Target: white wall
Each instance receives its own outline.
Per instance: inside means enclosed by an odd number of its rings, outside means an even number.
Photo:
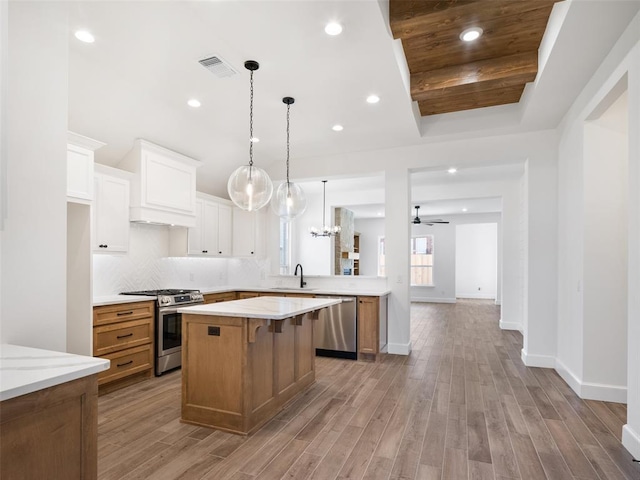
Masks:
[[[624,391],[627,383],[627,344],[627,240],[628,194],[627,95],[623,94],[602,117],[585,125],[584,166],[585,170],[584,185],[585,218],[584,247],[584,377],[584,382],[617,386]]]
[[[360,259],[359,263],[360,271],[360,275],[365,276],[378,276],[378,243],[380,237],[384,237],[385,227],[385,218],[367,218],[365,219],[355,219],[355,231],[360,233]]]
[[[479,224],[457,225],[455,229],[455,290],[457,298],[486,298],[495,299],[497,292],[497,249],[498,233],[497,224]]]
[[[590,260],[598,249],[593,237],[610,227],[591,223],[605,212],[597,212],[598,200],[593,194],[598,190],[597,171],[599,146],[594,144],[592,134],[601,135],[584,122],[597,117],[628,87],[628,133],[626,144],[628,151],[628,187],[629,196],[627,222],[628,239],[627,280],[627,423],[623,431],[623,444],[637,459],[640,455],[640,334],[640,253],[640,143],[640,13],[632,21],[564,118],[560,127],[559,172],[558,305],[558,339],[556,367],[565,380],[583,397],[620,400],[623,396],[618,384],[623,368],[608,333],[603,334],[611,320],[608,315],[595,319],[587,309],[603,307],[599,300],[621,293],[602,289],[592,282],[596,273]],[[602,382],[604,371],[600,371],[596,363],[614,361],[618,364],[612,367],[602,384],[590,380],[597,377]],[[621,323],[614,321],[612,336],[621,336]],[[619,259],[617,254],[606,256],[605,263],[615,264]],[[603,180],[613,182],[617,174],[608,173]],[[605,202],[614,202],[610,187]],[[613,282],[621,285],[620,278],[616,277]],[[617,317],[621,315],[619,308],[615,308]],[[618,214],[610,212],[615,220]],[[610,132],[605,137],[614,136]],[[614,146],[612,151],[620,149]]]
[[[66,158],[68,89],[68,41],[66,4],[58,2],[9,2],[9,31],[7,113],[8,124],[7,187],[7,216],[2,235],[2,285],[0,341],[65,352],[66,343]]]

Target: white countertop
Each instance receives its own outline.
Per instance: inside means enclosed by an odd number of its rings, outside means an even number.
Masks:
[[[6,344],[0,344],[0,401],[6,400],[98,373],[109,369],[110,361],[105,359]]]
[[[237,291],[257,292],[282,293],[304,293],[312,295],[328,295],[351,296],[384,296],[390,294],[392,290],[378,290],[356,289],[352,290],[333,288],[320,288],[306,287],[302,288],[294,287],[289,288],[285,287],[231,287],[225,286],[223,287],[218,287],[200,288],[201,293],[206,294],[221,293]]]
[[[113,295],[101,296],[93,297],[93,306],[101,306],[114,304],[127,303],[139,302],[144,301],[154,301],[155,303],[157,297],[152,296],[132,295],[123,295],[115,294]]]
[[[322,308],[341,303],[339,299],[284,297],[268,296],[223,302],[180,308],[177,312],[191,314],[271,319],[271,320],[280,320],[317,310]]]

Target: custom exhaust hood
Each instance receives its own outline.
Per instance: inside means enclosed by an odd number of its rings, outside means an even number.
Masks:
[[[130,221],[147,223],[188,227],[196,227],[196,170],[202,162],[144,140],[136,139],[133,147],[118,165],[118,167],[133,173],[134,177],[131,181]]]

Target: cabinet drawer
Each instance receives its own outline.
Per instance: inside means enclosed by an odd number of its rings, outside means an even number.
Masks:
[[[94,326],[103,325],[118,322],[125,322],[149,317],[153,318],[154,312],[154,301],[140,302],[94,307],[93,314],[93,318]]]
[[[101,356],[102,358],[109,359],[111,362],[109,370],[102,372],[98,374],[98,384],[100,385],[126,377],[133,374],[153,369],[153,353],[152,344],[123,350],[115,353]]]
[[[151,319],[144,319],[133,321],[116,323],[109,325],[94,327],[93,334],[94,356],[98,356],[124,349],[151,343],[153,338],[153,329]]]
[[[209,294],[204,294],[204,300],[205,304],[221,302],[228,301],[236,300],[236,292],[227,292],[229,293]]]

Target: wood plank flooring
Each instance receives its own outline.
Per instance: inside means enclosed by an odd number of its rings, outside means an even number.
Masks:
[[[246,437],[180,423],[180,371],[100,397],[99,402],[99,480],[124,479],[213,479],[217,480],[288,479],[489,479],[556,480],[581,479],[640,480],[640,468],[620,443],[621,429],[626,420],[626,405],[580,400],[553,370],[524,367],[520,359],[521,334],[498,329],[499,309],[489,301],[462,300],[455,304],[412,304],[412,352],[410,356],[386,356],[378,364],[317,357],[317,382],[256,433]]]

